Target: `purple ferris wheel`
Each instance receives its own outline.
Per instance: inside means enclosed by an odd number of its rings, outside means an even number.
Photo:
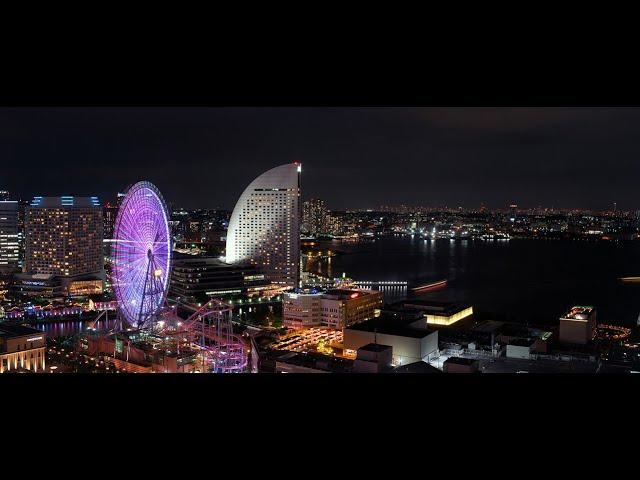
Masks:
[[[164,304],[169,283],[171,264],[171,239],[168,221],[169,217],[166,205],[160,191],[150,182],[143,181],[135,184],[128,189],[119,209],[114,226],[113,269],[113,283],[119,310],[123,320],[133,327],[141,328],[150,326]]]

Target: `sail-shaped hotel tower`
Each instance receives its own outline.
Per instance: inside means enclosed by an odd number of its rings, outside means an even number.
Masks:
[[[298,162],[279,166],[267,171],[255,179],[244,191],[235,205],[229,224],[226,243],[226,263],[250,263],[256,265],[271,282],[290,287],[298,287],[300,272],[300,223],[301,219],[300,184],[301,166]]]

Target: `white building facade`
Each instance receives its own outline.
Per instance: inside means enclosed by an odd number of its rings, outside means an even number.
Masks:
[[[322,326],[338,330],[374,317],[377,310],[383,305],[383,296],[381,292],[372,290],[341,289],[334,289],[327,292],[314,294],[304,293],[285,293],[283,300],[283,324],[289,328],[302,328],[314,326]]]
[[[283,322],[285,327],[290,328],[304,328],[316,326],[320,326],[322,322],[321,316],[322,306],[322,294],[305,294],[285,293],[283,297]]]
[[[245,189],[235,206],[229,224],[226,242],[226,263],[249,263],[257,266],[267,279],[274,283],[290,287],[299,287],[300,265],[300,225],[301,219],[300,196],[300,184],[301,164],[293,163],[273,168],[258,177]]]

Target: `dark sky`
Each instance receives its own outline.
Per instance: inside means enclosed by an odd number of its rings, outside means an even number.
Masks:
[[[384,204],[395,204],[476,207],[482,202],[499,209],[514,201],[522,206],[608,208],[615,201],[621,209],[640,209],[640,194],[637,187],[640,170],[640,108],[222,108],[111,108],[0,108],[0,186],[29,199],[34,195],[98,195],[105,202],[128,184],[143,179],[152,181],[175,206],[232,208],[244,187],[256,176],[274,166],[298,160],[303,163],[303,197],[323,197],[331,208],[369,208]]]

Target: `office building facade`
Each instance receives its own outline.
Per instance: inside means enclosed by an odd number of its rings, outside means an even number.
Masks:
[[[171,273],[170,294],[179,297],[191,297],[204,300],[208,297],[242,294],[252,295],[263,291],[268,285],[264,274],[258,272],[255,266],[249,264],[239,265],[233,265],[223,262],[217,258],[187,255],[175,253]]]
[[[341,329],[364,321],[374,317],[377,309],[380,309],[383,303],[383,292],[372,290],[344,289],[333,289],[323,293],[285,293],[283,301],[283,324],[289,328],[302,328],[314,326],[322,326],[334,329]]]
[[[46,274],[65,277],[99,273],[103,270],[102,242],[103,234],[103,224],[102,211],[96,197],[85,198],[63,197],[35,197],[27,209],[26,218],[26,247],[25,272],[31,274]]]
[[[13,286],[14,293],[18,295],[39,296],[87,295],[101,293],[104,286],[104,260],[102,248],[103,232],[103,222],[102,209],[96,197],[67,197],[35,197],[26,209],[25,220],[25,260],[22,274],[17,274]]]

